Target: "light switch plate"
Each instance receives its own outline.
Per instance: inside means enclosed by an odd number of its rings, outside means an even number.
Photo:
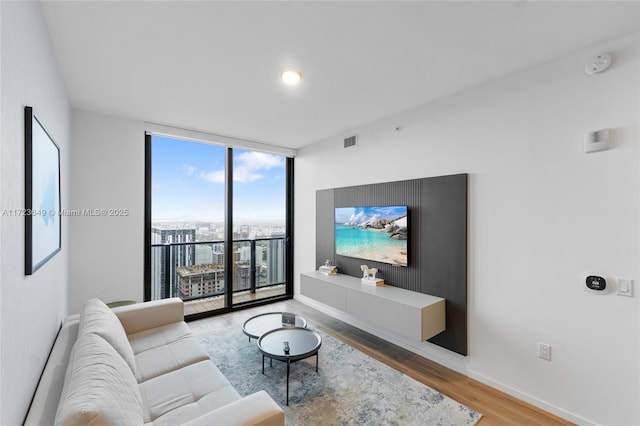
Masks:
[[[624,278],[618,278],[616,279],[617,283],[617,295],[629,297],[633,297],[633,281],[632,279]]]

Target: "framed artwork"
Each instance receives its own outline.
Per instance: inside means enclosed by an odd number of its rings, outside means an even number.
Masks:
[[[33,108],[28,106],[25,109],[25,260],[25,275],[31,275],[41,267],[61,250],[60,191],[60,153],[59,148],[33,113]]]

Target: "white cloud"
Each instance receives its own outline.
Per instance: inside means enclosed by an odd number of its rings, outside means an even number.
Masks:
[[[195,172],[197,168],[195,166],[187,165],[189,164],[185,164],[182,166],[184,171],[185,171],[188,176],[192,176]]]
[[[201,172],[200,177],[202,179],[211,183],[224,183],[225,181],[225,174],[224,170],[217,170],[219,171],[205,172]]]
[[[258,171],[263,170],[269,170],[273,168],[284,167],[285,162],[284,157],[275,155],[252,151],[248,152],[245,152],[236,156],[234,166],[234,181],[243,183],[252,182],[262,179],[266,176]]]
[[[234,170],[234,181],[244,183],[252,182],[263,179],[265,176],[262,174],[254,172],[246,168],[239,168],[235,167]]]
[[[248,183],[258,181],[267,176],[259,171],[263,170],[269,170],[273,168],[284,167],[285,163],[284,157],[260,152],[250,151],[235,156],[233,175],[234,181],[242,183]],[[201,172],[200,177],[205,180],[212,183],[224,183],[225,175],[224,169],[210,172]]]
[[[284,157],[260,152],[251,151],[249,152],[245,152],[235,157],[237,162],[240,167],[245,167],[250,170],[258,170],[263,169],[268,170],[275,167],[284,167],[285,162]]]

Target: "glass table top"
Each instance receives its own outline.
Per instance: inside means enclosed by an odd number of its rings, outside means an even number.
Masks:
[[[243,332],[248,336],[255,339],[272,330],[287,327],[292,327],[307,328],[307,321],[302,317],[293,313],[281,312],[272,312],[270,313],[261,314],[248,319],[243,326]]]
[[[303,358],[312,355],[317,352],[321,345],[322,341],[321,336],[316,332],[310,329],[293,327],[295,328],[282,328],[270,331],[261,336],[258,341],[258,346],[262,352],[271,357],[280,358]],[[289,353],[284,351],[288,345]]]

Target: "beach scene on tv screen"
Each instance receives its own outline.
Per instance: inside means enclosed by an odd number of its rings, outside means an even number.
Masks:
[[[335,229],[336,255],[351,257],[403,266],[408,266],[408,232],[407,206],[380,206],[378,207],[341,207],[335,209]]]

